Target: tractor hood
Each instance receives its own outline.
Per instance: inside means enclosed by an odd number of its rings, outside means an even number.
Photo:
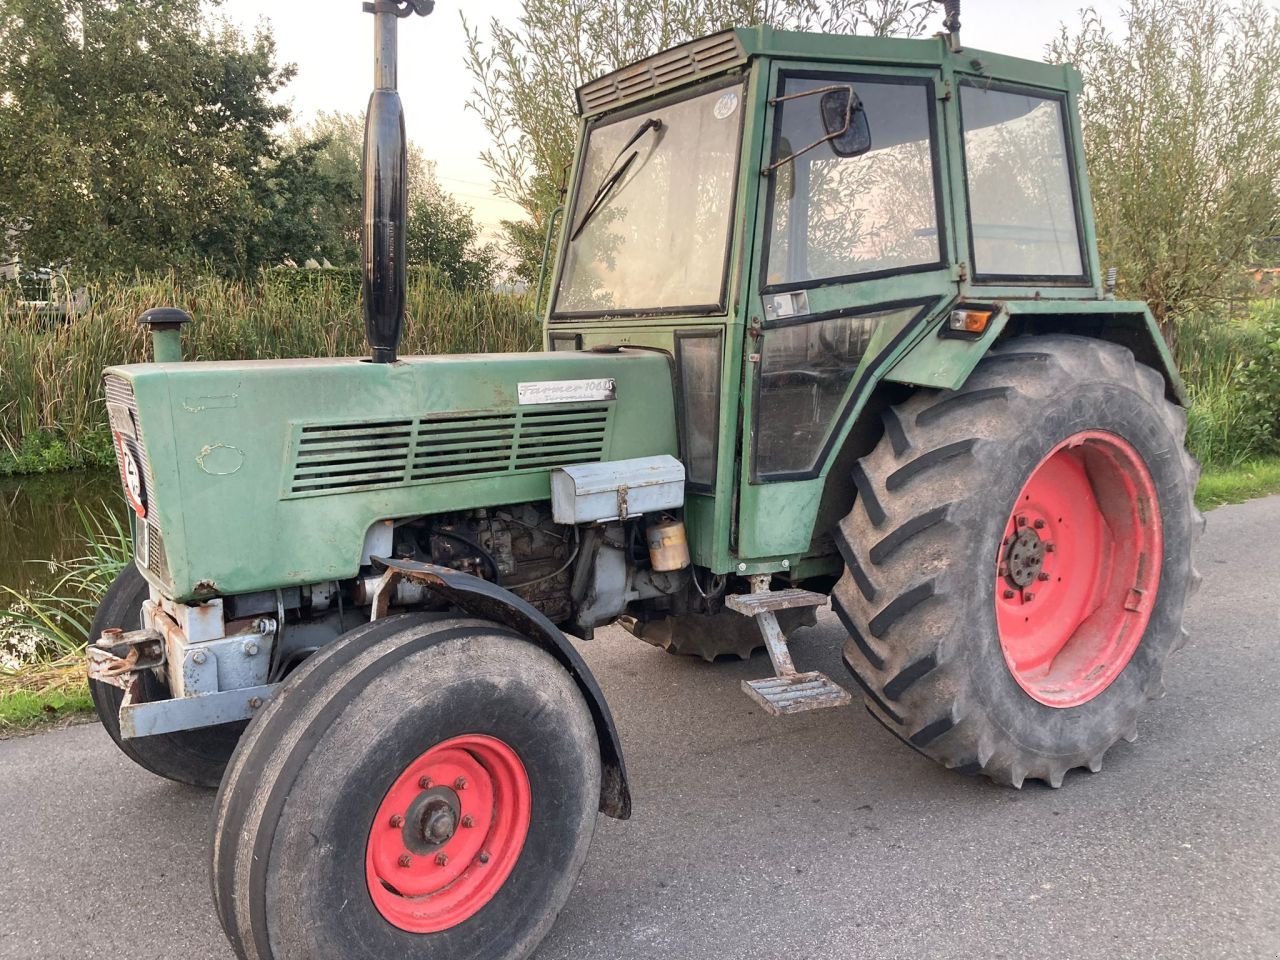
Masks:
[[[645,350],[613,353],[536,353],[404,358],[395,364],[372,364],[356,358],[131,365],[106,370],[106,395],[126,491],[138,514],[138,565],[167,596],[182,601],[349,578],[358,574],[366,532],[382,520],[550,499],[549,473],[555,466],[678,453],[671,362],[666,356]]]

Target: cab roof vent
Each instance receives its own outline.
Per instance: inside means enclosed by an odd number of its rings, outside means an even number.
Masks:
[[[745,62],[746,54],[734,31],[726,31],[689,42],[623,68],[580,87],[577,92],[579,111],[585,116],[597,114],[648,95],[661,89],[685,84]]]

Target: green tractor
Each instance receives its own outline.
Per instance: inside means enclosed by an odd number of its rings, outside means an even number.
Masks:
[[[150,311],[156,362],[106,370],[105,395],[135,529],[136,561],[111,588],[95,624],[90,666],[98,713],[123,752],[156,775],[219,789],[211,867],[217,912],[237,955],[246,960],[353,957],[526,958],[548,931],[584,864],[598,812],[625,820],[632,806],[628,777],[609,707],[573,642],[612,622],[674,653],[713,658],[768,649],[743,692],[772,715],[847,704],[853,691],[888,732],[947,767],[1017,787],[1032,778],[1057,788],[1072,768],[1095,770],[1161,686],[1192,587],[1197,466],[1185,450],[1185,388],[1145,304],[1117,301],[1098,261],[1077,109],[1077,71],[963,48],[953,1],[945,35],[914,41],[733,29],[670,49],[580,88],[581,140],[546,310],[544,353],[398,357],[404,302],[405,139],[396,81],[397,23],[430,0],[376,0],[377,78],[367,129],[364,304],[370,358],[182,363],[182,311]],[[829,601],[846,634],[843,681],[794,665],[786,637]]]

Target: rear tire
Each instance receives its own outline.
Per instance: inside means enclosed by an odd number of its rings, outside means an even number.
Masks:
[[[1186,600],[1198,581],[1190,553],[1204,523],[1192,500],[1200,468],[1184,448],[1186,414],[1166,399],[1164,379],[1121,347],[1088,338],[1045,336],[1015,339],[987,355],[960,391],[922,391],[884,413],[886,435],[854,471],[859,500],[836,534],[847,567],[833,594],[833,606],[851,635],[843,654],[873,716],[908,745],[946,766],[1018,787],[1031,777],[1058,787],[1072,767],[1100,770],[1104,753],[1119,739],[1136,739],[1138,714],[1147,700],[1163,696],[1165,660],[1186,640],[1182,619]],[[1018,545],[1019,532],[1025,529],[1028,551]]]
[[[90,692],[96,713],[106,732],[121,751],[138,765],[163,778],[202,788],[216,788],[246,724],[239,723],[127,740],[121,737],[119,711],[124,695],[122,688],[96,681],[90,681]],[[89,637],[95,642],[105,629],[118,628],[128,631],[140,629],[142,605],[149,595],[149,585],[135,565],[130,562],[109,587],[91,625]],[[141,676],[143,699],[149,701],[168,699],[170,694],[166,684],[149,670]]]
[[[467,618],[404,614],[363,626],[327,646],[291,675],[248,731],[217,798],[212,873],[217,915],[241,960],[337,960],[356,956],[480,960],[518,960],[532,954],[567,899],[588,852],[600,798],[601,759],[592,715],[573,678],[550,654],[501,625]],[[448,818],[438,845],[411,831],[442,812]]]

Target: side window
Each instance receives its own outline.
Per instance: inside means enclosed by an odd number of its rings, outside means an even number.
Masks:
[[[842,410],[853,379],[869,358],[874,358],[922,309],[914,306],[766,329],[763,336],[755,417],[755,473],[758,477],[808,473],[816,469],[836,415]]]
[[[974,276],[978,279],[1086,279],[1065,126],[1064,104],[1062,99],[964,84],[960,87]]]
[[[688,483],[695,488],[710,489],[715,484],[720,420],[721,377],[723,357],[722,336],[720,331],[677,331],[676,358],[680,397],[682,458],[686,466]]]
[[[871,139],[871,151],[856,157],[838,157],[828,142],[779,165],[771,177],[766,289],[879,274],[941,264],[941,256],[932,136],[932,87],[927,81],[866,79],[845,75],[825,75],[821,77],[785,77],[779,97],[791,97],[841,84],[851,84],[866,113]],[[772,163],[824,137],[819,94],[784,101],[778,107]]]

